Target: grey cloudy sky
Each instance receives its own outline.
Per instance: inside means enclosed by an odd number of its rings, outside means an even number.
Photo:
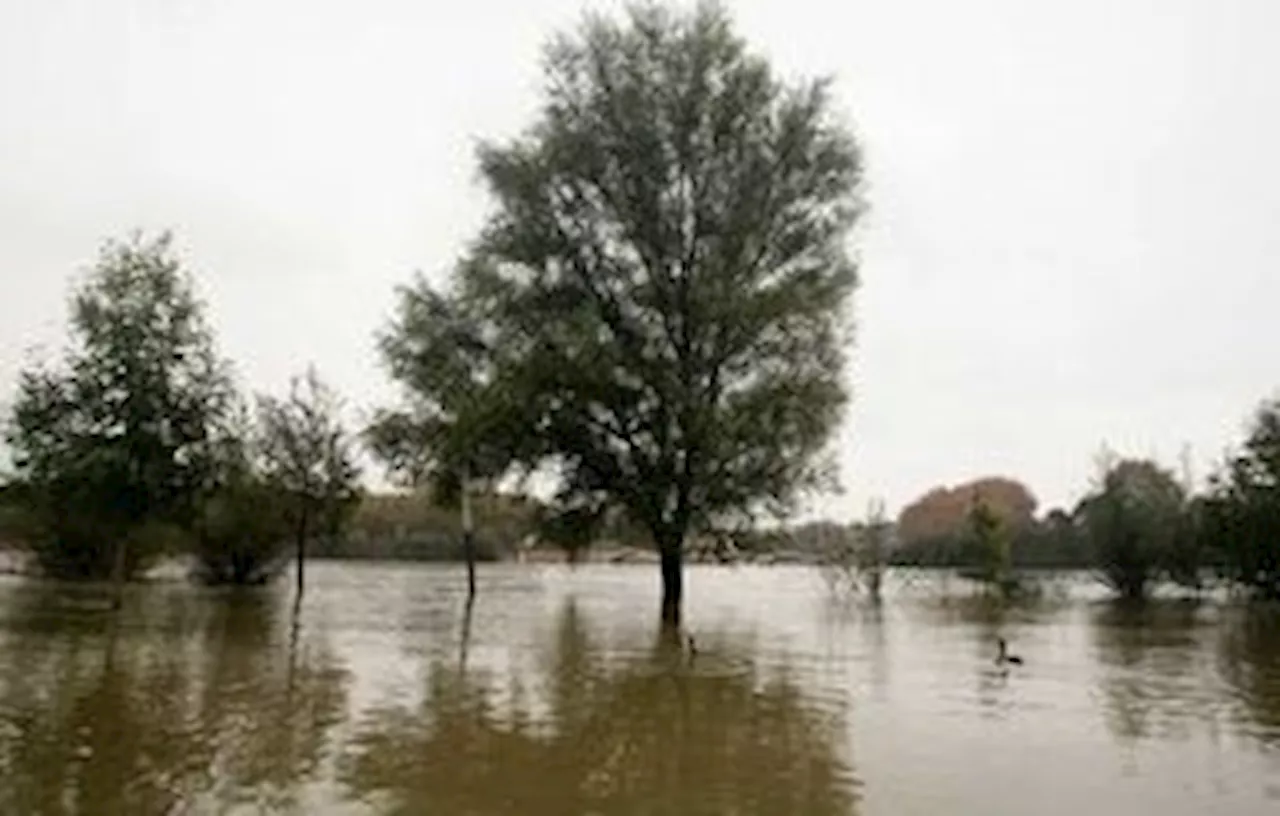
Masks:
[[[1173,461],[1185,441],[1203,466],[1235,438],[1255,403],[1279,385],[1280,137],[1280,4],[1270,0],[738,0],[730,3],[743,33],[787,75],[830,73],[868,151],[872,213],[863,228],[855,404],[840,443],[847,494],[814,508],[844,517],[862,514],[868,496],[884,496],[893,509],[933,485],[996,472],[1025,479],[1045,504],[1070,501],[1084,490],[1099,445]],[[539,47],[550,33],[576,23],[584,4],[571,0],[0,0],[0,399],[7,399],[27,346],[62,343],[67,285],[107,236],[172,227],[210,303],[222,345],[252,389],[279,390],[311,360],[358,407],[369,408],[392,395],[373,354],[372,333],[390,311],[393,287],[417,269],[440,274],[479,222],[486,204],[474,178],[473,140],[515,132],[537,104]]]

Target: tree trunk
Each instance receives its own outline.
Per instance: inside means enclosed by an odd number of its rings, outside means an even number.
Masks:
[[[123,607],[123,599],[127,559],[128,537],[124,535],[117,544],[112,573],[113,589],[112,608],[117,610]]]
[[[663,625],[674,629],[680,627],[683,589],[683,554],[681,541],[672,542],[668,541],[661,543],[659,548],[662,583],[662,607],[661,618]]]
[[[304,508],[300,513],[296,544],[296,598],[299,603],[304,593],[305,581],[304,572],[306,541],[308,522],[308,511]]]
[[[461,515],[463,552],[467,570],[468,596],[469,601],[476,596],[476,563],[473,530],[473,523],[470,499],[469,469],[464,465],[462,470],[461,481]]]
[[[460,672],[465,674],[467,662],[468,650],[471,633],[471,628],[474,604],[475,599],[474,595],[469,595],[465,603],[460,644],[459,665]]]

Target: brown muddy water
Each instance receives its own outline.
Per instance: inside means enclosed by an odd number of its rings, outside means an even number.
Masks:
[[[1239,604],[1162,602],[1135,612],[1104,602],[1085,581],[1064,580],[1040,602],[1003,611],[935,579],[895,579],[882,606],[832,602],[821,577],[804,567],[690,567],[686,618],[697,652],[675,647],[659,634],[656,566],[484,566],[478,600],[467,620],[460,568],[326,563],[312,567],[307,598],[295,618],[287,584],[258,593],[213,592],[175,583],[133,587],[120,617],[91,608],[93,592],[0,578],[0,814],[522,814],[866,814],[870,816],[1148,814],[1280,814],[1280,613]],[[999,635],[1026,661],[1006,671],[993,664]]]

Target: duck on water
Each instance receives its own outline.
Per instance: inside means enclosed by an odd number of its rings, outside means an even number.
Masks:
[[[1023,665],[1023,659],[1019,656],[1008,653],[1007,643],[1004,638],[998,638],[998,643],[999,653],[995,661],[997,665]]]

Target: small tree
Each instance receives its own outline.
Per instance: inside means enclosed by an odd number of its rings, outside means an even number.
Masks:
[[[113,573],[119,582],[157,555],[151,544],[163,537],[135,534],[146,525],[190,525],[209,474],[212,430],[228,410],[234,393],[226,365],[215,353],[212,335],[204,320],[204,308],[172,250],[168,232],[151,240],[136,234],[126,241],[106,243],[95,266],[72,296],[71,342],[61,367],[38,366],[21,373],[18,396],[6,438],[13,449],[16,474],[25,485],[40,532],[32,543],[40,567],[56,577],[99,579]]]
[[[340,416],[342,405],[336,394],[322,382],[312,366],[301,380],[294,378],[287,401],[261,395],[258,403],[263,479],[281,497],[295,545],[297,594],[300,599],[304,590],[304,565],[308,538],[318,534],[335,535],[339,533],[358,504],[360,471],[355,463],[351,437],[344,428]]]
[[[1010,537],[1000,518],[979,495],[975,495],[969,514],[969,541],[974,559],[978,565],[977,576],[980,580],[1003,591],[1010,589]]]
[[[474,248],[476,261],[458,269],[457,288],[480,306],[484,325],[492,330],[496,378],[518,396],[497,403],[512,413],[487,427],[533,444],[515,445],[525,466],[552,465],[561,505],[591,515],[616,506],[648,531],[660,556],[664,621],[678,623],[683,592],[683,553],[687,537],[741,515],[787,515],[804,492],[833,484],[833,466],[826,447],[848,399],[842,372],[850,337],[847,309],[856,285],[856,268],[845,243],[860,213],[861,155],[850,132],[831,115],[828,81],[786,85],[737,37],[723,8],[704,2],[688,15],[650,5],[631,6],[624,23],[592,16],[575,36],[558,37],[547,51],[545,103],[535,126],[515,140],[481,148],[481,172],[497,204]]]
[[[511,444],[520,444],[524,436],[514,427],[524,411],[513,404],[514,392],[498,375],[505,350],[496,344],[494,328],[486,322],[476,298],[463,291],[439,291],[420,275],[411,286],[399,288],[397,316],[379,335],[378,346],[385,366],[402,391],[406,409],[381,411],[365,433],[366,442],[396,480],[414,488],[429,482],[434,502],[459,508],[463,516],[462,533],[469,596],[475,596],[475,546],[470,504],[472,483],[479,480],[489,486],[510,469],[517,456]]]

